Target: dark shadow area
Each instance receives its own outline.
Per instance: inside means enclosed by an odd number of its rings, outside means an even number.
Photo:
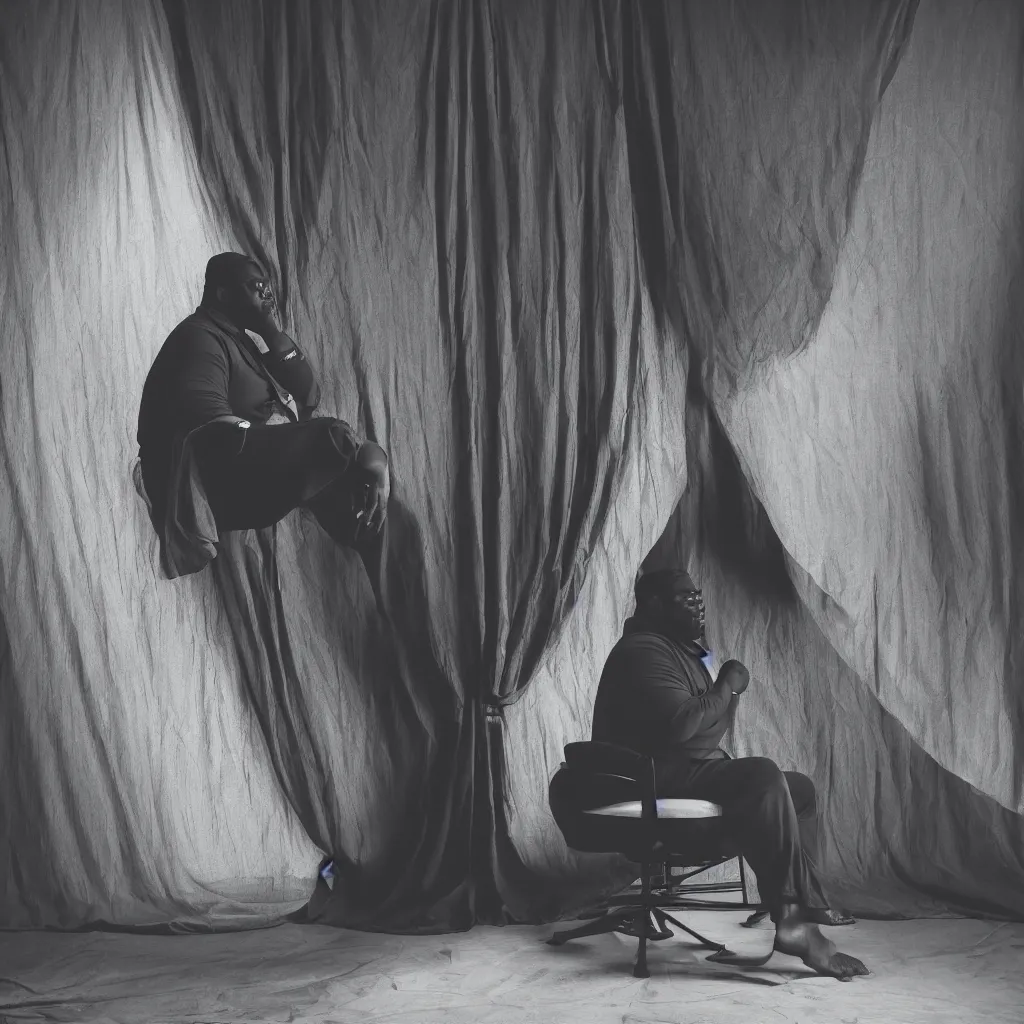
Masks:
[[[362,610],[357,600],[349,604],[353,624],[372,621],[369,651],[364,637],[347,634],[343,623],[331,645],[333,655],[344,661],[362,649],[350,677],[358,687],[391,680],[388,694],[372,693],[371,699],[388,717],[380,726],[390,755],[391,783],[379,793],[394,831],[386,854],[374,863],[359,863],[347,853],[351,833],[372,823],[344,820],[338,791],[355,781],[337,777],[334,757],[318,719],[338,704],[329,695],[308,691],[309,681],[298,671],[280,582],[275,530],[225,535],[224,547],[213,565],[230,621],[247,700],[255,711],[278,781],[312,840],[334,859],[335,887],[316,917],[317,923],[339,923],[364,929],[421,932],[468,929],[477,918],[494,919],[496,897],[474,855],[483,835],[490,844],[494,820],[474,797],[473,779],[482,747],[486,749],[482,718],[471,702],[465,704],[432,652],[422,549],[418,528],[400,500],[391,500],[387,542],[379,560],[369,557],[367,569],[377,584],[379,604],[364,586]],[[333,558],[320,546],[321,565],[304,578],[312,588],[332,590],[331,581],[363,570],[350,551],[340,550]],[[374,664],[372,676],[360,667]]]
[[[753,597],[793,606],[798,599],[787,570],[785,552],[767,514],[744,477],[739,460],[702,389],[700,373],[689,374],[686,416],[687,432],[687,486],[662,535],[643,561],[644,571],[678,561],[689,565],[697,551],[713,558],[722,571],[742,581]]]
[[[605,77],[620,88],[639,253],[661,340],[685,346],[697,362],[692,372],[728,390],[767,361],[798,353],[810,343],[831,294],[834,271],[862,173],[875,111],[906,50],[919,3],[872,0],[857,4],[795,4],[780,0],[745,0],[732,4],[667,3],[612,4],[603,7],[598,62],[615,64]],[[801,167],[794,167],[788,138],[793,123],[802,125]],[[777,90],[790,67],[810,56],[800,81],[788,83],[785,100]],[[809,189],[802,175],[808,164],[820,168],[820,176]],[[724,68],[744,66],[745,92]],[[723,44],[712,52],[700,44],[711,37]]]
[[[782,970],[765,967],[758,968],[760,975],[744,971],[711,966],[707,967],[673,957],[668,947],[674,940],[654,945],[648,955],[652,972],[663,973],[670,978],[674,977],[735,982],[764,987],[776,987],[805,976],[810,979],[821,977],[810,971]],[[608,963],[606,959],[601,964],[586,964],[585,957],[593,958],[596,952],[583,942],[575,947],[570,943],[560,947],[552,947],[545,955],[570,960],[574,979],[615,977],[621,974],[626,981],[632,980],[633,958],[625,957],[617,964]],[[779,981],[764,977],[763,973],[775,973],[780,976]]]
[[[187,117],[203,177],[216,204],[222,207],[243,248],[271,271],[282,312],[303,290],[313,240],[308,212],[317,209],[326,175],[329,146],[347,115],[342,80],[336,72],[340,53],[346,52],[344,37],[358,41],[352,51],[364,58],[360,70],[365,79],[373,75],[372,37],[359,4],[331,11],[317,4],[251,0],[246,5],[250,67],[245,69],[255,90],[256,126],[244,124],[248,109],[229,94],[240,86],[230,78],[229,64],[241,58],[231,47],[238,34],[230,5],[178,0],[160,0],[168,29],[180,97]],[[228,48],[214,68],[201,59],[209,47]],[[235,151],[225,160],[224,133],[230,133]],[[246,137],[250,128],[256,127],[255,139]],[[217,101],[226,101],[227,116]]]

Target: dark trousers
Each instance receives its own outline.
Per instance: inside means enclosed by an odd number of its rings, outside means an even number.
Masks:
[[[807,776],[796,772],[784,772],[769,758],[755,757],[719,760],[660,759],[656,763],[658,797],[702,799],[722,805],[727,839],[737,846],[755,874],[764,907],[774,912],[782,903],[794,903],[807,908],[825,909],[828,904],[813,864],[818,852],[818,819],[814,784]]]
[[[383,569],[387,542],[387,528],[373,537],[359,538],[353,498],[363,483],[354,465],[358,442],[348,425],[341,421],[323,416],[302,422],[269,426],[255,424],[244,430],[231,423],[213,423],[195,433],[192,444],[202,481],[218,528],[223,532],[268,528],[298,508],[309,509],[334,542],[357,550],[365,567],[378,604],[382,608]],[[155,523],[161,523],[166,500],[167,465],[145,456],[141,460],[143,482],[154,509]]]
[[[352,502],[355,481],[354,460],[359,445],[348,426],[339,420],[323,417],[300,422],[270,426],[255,424],[244,430],[230,423],[212,423],[196,434],[193,443],[202,481],[219,529],[226,531],[265,528],[277,522],[298,507],[308,507],[333,538],[349,543],[356,524]]]

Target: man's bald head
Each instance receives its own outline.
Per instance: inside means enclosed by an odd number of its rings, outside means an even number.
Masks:
[[[239,286],[246,278],[252,272],[265,276],[263,268],[257,260],[244,254],[232,252],[223,252],[210,258],[206,266],[205,275],[205,292],[214,295],[217,288]]]
[[[202,304],[217,309],[226,314],[241,328],[261,333],[265,326],[265,317],[272,311],[276,311],[276,304],[266,271],[256,259],[240,253],[224,252],[213,256],[207,263]]]
[[[671,597],[674,593],[686,591],[694,591],[698,589],[688,572],[677,568],[664,568],[644,573],[638,578],[635,584],[635,596],[639,604],[651,597],[663,598]]]

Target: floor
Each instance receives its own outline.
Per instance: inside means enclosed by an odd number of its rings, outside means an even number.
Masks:
[[[550,927],[477,928],[468,933],[414,938],[349,932],[317,926],[287,925],[263,931],[205,936],[161,937],[114,934],[0,933],[0,1021],[117,1022],[121,1024],[278,1021],[353,1024],[662,1024],[770,1024],[786,1022],[840,1024],[938,1024],[1024,1021],[1024,925],[967,920],[929,920],[901,922],[860,922],[856,926],[830,930],[843,949],[861,957],[875,971],[872,977],[845,984],[810,975],[798,961],[777,954],[764,968],[746,972],[706,963],[705,953],[677,938],[651,944],[651,978],[635,980],[631,973],[635,941],[616,934],[581,940],[558,948],[547,946]],[[741,952],[767,945],[771,933],[739,928],[740,913],[703,911],[687,914],[687,922]]]

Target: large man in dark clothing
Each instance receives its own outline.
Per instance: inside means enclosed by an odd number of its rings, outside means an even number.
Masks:
[[[756,874],[765,909],[776,927],[775,950],[797,955],[817,971],[844,979],[867,972],[860,961],[837,952],[818,930],[816,922],[834,925],[853,921],[829,909],[807,853],[814,848],[816,821],[815,794],[812,780],[796,772],[783,773],[772,760],[760,757],[731,759],[718,747],[728,726],[730,709],[749,684],[749,672],[737,661],[727,661],[714,682],[705,664],[703,597],[685,571],[663,570],[643,575],[636,585],[637,609],[608,658],[598,687],[591,738],[624,746],[654,758],[658,796],[705,799],[722,805],[726,827]]]
[[[360,442],[348,425],[337,418],[312,416],[319,402],[319,387],[300,349],[280,327],[276,302],[266,272],[255,260],[237,253],[222,253],[208,261],[204,294],[199,308],[174,329],[160,350],[146,380],[141,403],[138,434],[142,480],[161,545],[164,568],[171,577],[198,570],[213,555],[201,520],[207,511],[213,520],[206,532],[265,528],[299,507],[310,508],[326,531],[339,542],[355,546],[379,536],[386,514],[391,483],[387,455],[375,442]],[[262,353],[246,331],[259,335],[269,351]]]

